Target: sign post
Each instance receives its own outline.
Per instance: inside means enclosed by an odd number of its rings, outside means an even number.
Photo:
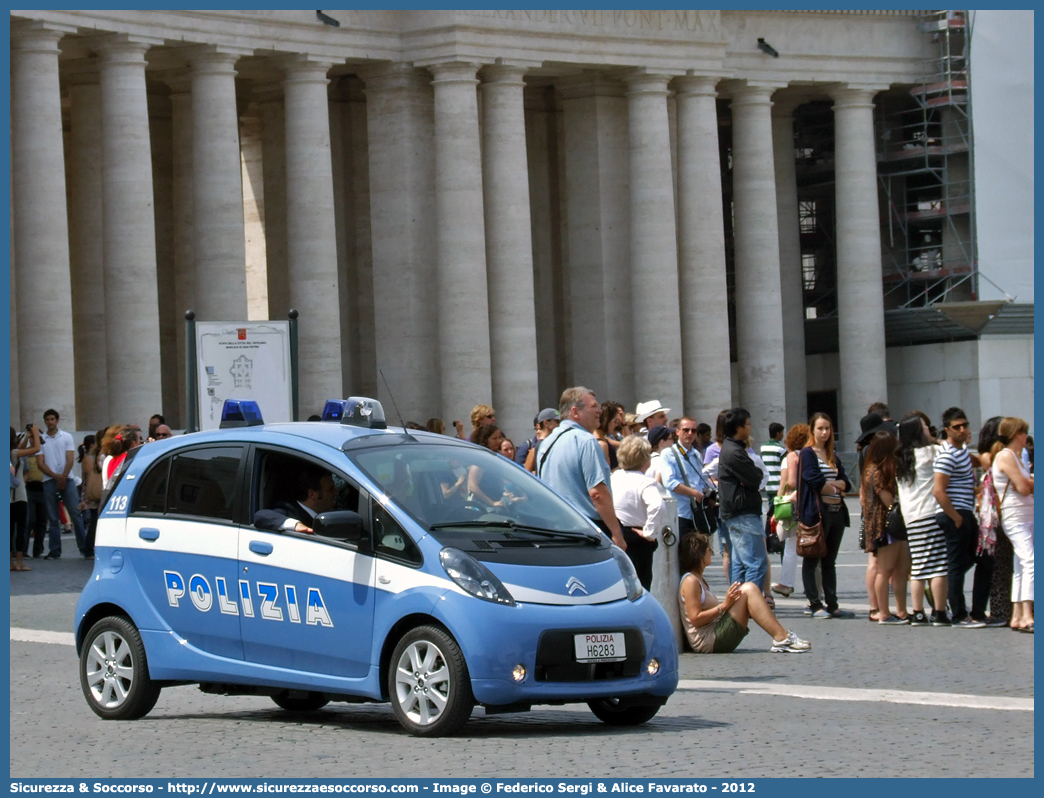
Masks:
[[[194,423],[198,403],[198,422],[191,425],[194,430],[218,429],[223,405],[226,399],[249,399],[257,403],[266,422],[284,422],[295,420],[293,373],[296,367],[291,344],[291,321],[195,321],[186,315],[186,331],[193,333],[187,342],[191,371],[189,379],[191,393],[189,416]]]
[[[190,309],[185,312],[185,335],[186,357],[185,361],[186,367],[186,400],[185,404],[186,412],[185,426],[186,432],[190,433],[198,431],[197,416],[196,347],[195,326],[195,312]]]

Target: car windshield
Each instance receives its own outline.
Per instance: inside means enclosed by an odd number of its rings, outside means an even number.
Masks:
[[[384,490],[392,500],[422,526],[431,529],[451,527],[485,529],[496,527],[516,528],[536,532],[561,532],[587,536],[595,534],[589,522],[568,503],[531,474],[499,454],[478,447],[401,443],[350,452],[349,456],[364,473]]]

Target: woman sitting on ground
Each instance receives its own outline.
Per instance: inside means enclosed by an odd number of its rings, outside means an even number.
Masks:
[[[683,577],[679,593],[679,605],[684,629],[690,645],[695,653],[729,653],[735,650],[748,632],[748,623],[751,618],[772,637],[773,643],[770,650],[777,653],[799,653],[809,651],[812,645],[782,627],[765,601],[760,587],[751,582],[731,584],[722,603],[712,594],[703,576],[704,571],[713,557],[709,538],[701,533],[691,533],[683,537],[680,544],[682,564],[688,571]]]

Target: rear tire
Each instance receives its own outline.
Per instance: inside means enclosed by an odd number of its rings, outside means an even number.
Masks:
[[[307,712],[316,711],[326,706],[329,702],[321,692],[310,692],[302,696],[292,696],[288,691],[271,697],[275,704],[285,710],[293,712]]]
[[[608,725],[617,726],[633,726],[640,725],[649,721],[658,713],[661,705],[641,705],[621,706],[619,699],[601,699],[587,703],[594,715]]]
[[[443,629],[433,626],[422,626],[409,631],[397,644],[392,655],[387,680],[388,691],[395,714],[401,725],[412,735],[433,737],[450,735],[462,728],[469,718],[475,703],[464,656],[455,640]]]
[[[134,720],[145,716],[156,704],[161,688],[150,679],[144,645],[137,629],[128,619],[118,616],[110,616],[98,621],[89,631],[82,646],[79,669],[81,687],[88,704],[99,717],[108,720]]]

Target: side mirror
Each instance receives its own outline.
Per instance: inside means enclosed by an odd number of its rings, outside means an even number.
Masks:
[[[317,515],[313,520],[313,531],[317,535],[344,541],[355,542],[362,540],[364,533],[362,516],[355,512],[346,510],[328,512]]]

